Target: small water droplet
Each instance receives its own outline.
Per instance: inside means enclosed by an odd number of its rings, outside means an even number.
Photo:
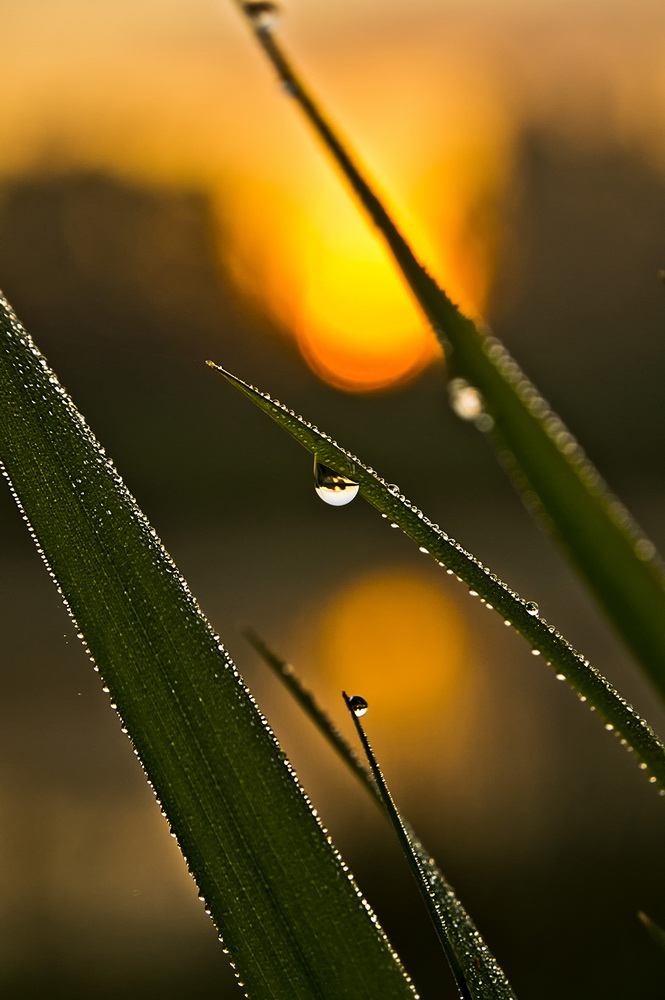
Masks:
[[[450,405],[457,416],[464,420],[476,420],[483,412],[483,402],[482,397],[478,390],[461,378],[454,378],[448,386]]]
[[[531,651],[532,655],[535,656],[539,656],[541,655],[541,651],[539,649],[533,648]]]
[[[642,538],[635,543],[634,550],[637,557],[639,559],[646,562],[652,560],[656,552],[655,546],[647,538]]]
[[[537,603],[533,602],[526,602],[525,609],[529,615],[534,616],[538,616],[539,612],[539,607]]]
[[[365,699],[357,695],[349,698],[349,706],[356,717],[361,717],[365,715],[368,709],[368,705]]]
[[[334,506],[339,506],[348,504],[356,497],[359,491],[359,484],[319,462],[315,458],[314,467],[315,490],[318,496],[325,502]]]
[[[246,0],[243,7],[245,13],[255,26],[262,31],[268,31],[275,28],[279,19],[279,8],[277,4],[263,0]]]

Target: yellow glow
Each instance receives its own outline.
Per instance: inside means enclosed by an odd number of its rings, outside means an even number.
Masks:
[[[441,354],[435,341],[377,244],[373,247],[351,246],[345,254],[332,252],[322,259],[305,287],[297,329],[297,341],[303,355],[314,371],[332,384],[345,389],[367,391],[398,383],[416,374],[434,357]]]
[[[430,576],[398,568],[387,568],[361,576],[334,596],[325,610],[320,630],[320,655],[327,679],[336,690],[345,689],[350,695],[359,694],[366,698],[372,712],[372,725],[408,730],[410,740],[426,734],[433,720],[440,720],[442,715],[460,715],[460,695],[465,689],[464,661],[467,654],[466,626],[458,608]]]
[[[276,315],[285,329],[293,332],[303,356],[318,375],[335,386],[352,391],[370,391],[390,387],[410,379],[443,353],[378,235],[366,223],[361,212],[332,173],[294,166],[293,174],[266,184],[257,172],[250,181],[252,199],[247,199],[247,173],[238,185],[226,190],[226,209],[236,261],[244,262],[237,272],[238,279]],[[482,315],[491,282],[494,246],[497,235],[497,206],[510,146],[500,120],[492,119],[490,108],[474,109],[468,135],[457,134],[447,149],[428,156],[414,144],[415,163],[408,170],[408,221],[402,226],[428,269],[436,276],[449,296],[469,315]],[[302,183],[299,193],[292,188],[296,176]]]
[[[271,131],[268,160],[258,157],[233,179],[227,175],[218,197],[227,224],[226,261],[230,243],[242,267],[236,271],[245,285],[295,338],[306,361],[319,376],[341,389],[364,392],[387,388],[408,381],[443,352],[405,285],[382,240],[322,150],[303,129],[296,109],[287,103],[276,107],[277,115],[261,127]],[[509,167],[514,133],[490,77],[479,65],[449,58],[442,69],[440,53],[425,55],[421,40],[391,39],[376,49],[365,49],[362,62],[348,64],[342,77],[335,67],[335,87],[344,106],[337,116],[360,149],[359,160],[379,164],[380,192],[417,255],[464,312],[482,316],[491,282],[499,204]],[[423,89],[422,79],[429,72],[439,85],[431,94]],[[442,94],[446,95],[444,112],[439,108]],[[381,80],[380,101],[375,85]]]
[[[12,98],[0,107],[3,153],[0,175],[36,163],[109,168],[128,178],[199,187],[213,196],[220,207],[224,260],[286,331],[292,333],[312,369],[336,386],[360,392],[389,387],[414,376],[440,352],[379,242],[293,107],[262,62],[232,4],[198,9],[143,0],[98,7],[75,0],[38,11],[15,0],[8,5],[4,34],[11,40],[2,63],[6,89]],[[346,0],[313,21],[304,0],[284,18],[285,43],[301,53],[305,70],[330,112],[383,185],[419,257],[463,311],[482,316],[491,285],[502,188],[510,169],[511,151],[522,122],[545,120],[569,131],[601,136],[616,126],[595,114],[587,81],[598,78],[623,135],[663,161],[663,62],[647,20],[629,41],[618,21],[603,25],[608,34],[598,36],[595,23],[552,35],[546,19],[535,38],[514,31],[504,12],[494,21],[474,8],[442,20],[435,0],[391,21],[390,4],[370,32],[351,30],[357,6]],[[622,60],[615,59],[614,37],[620,38]]]

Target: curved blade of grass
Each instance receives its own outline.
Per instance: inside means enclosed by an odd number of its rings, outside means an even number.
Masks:
[[[665,951],[665,931],[649,917],[650,916],[641,910],[638,914],[638,918],[653,941],[657,944],[659,948]]]
[[[515,995],[505,975],[486,945],[476,927],[433,858],[403,817],[401,823],[408,838],[411,850],[416,857],[419,871],[423,873],[436,911],[437,929],[445,938],[445,951],[457,980],[461,977],[464,985],[468,984],[469,995],[475,1000],[515,1000]],[[275,654],[254,632],[247,630],[244,634],[262,658],[284,684],[347,766],[368,791],[381,810],[387,815],[386,804],[372,775],[361,762],[348,742],[339,732],[308,690],[304,687],[291,666]]]
[[[285,686],[293,697],[346,764],[379,804],[381,803],[376,786],[371,775],[359,759],[348,742],[336,728],[328,716],[318,704],[314,696],[302,683],[289,663],[281,658],[251,629],[244,629],[243,635],[273,672]]]
[[[398,961],[313,812],[291,768],[223,647],[155,534],[62,387],[5,302],[0,299],[0,459],[19,507],[105,684],[169,822],[248,994],[260,1000],[343,1000],[357,996],[404,1000],[415,995]]]
[[[507,623],[526,639],[534,654],[543,656],[559,677],[565,678],[581,698],[598,713],[610,730],[636,754],[643,769],[650,772],[650,780],[665,790],[665,747],[648,725],[597,670],[551,625],[539,614],[537,605],[523,600],[475,557],[431,521],[392,484],[387,483],[357,457],[344,450],[329,436],[285,406],[208,360],[209,365],[243,393],[322,463],[359,484],[362,496],[394,524],[398,526],[426,553],[461,580]]]
[[[661,694],[665,696],[665,574],[654,547],[611,492],[569,432],[517,366],[504,347],[458,309],[420,263],[360,167],[319,106],[266,23],[251,16],[251,4],[238,4],[248,15],[258,42],[276,70],[286,92],[296,101],[386,243],[407,284],[446,352],[451,379],[460,378],[479,391],[483,412],[476,424],[490,435],[504,466],[532,509],[536,510],[550,527],[618,631]]]

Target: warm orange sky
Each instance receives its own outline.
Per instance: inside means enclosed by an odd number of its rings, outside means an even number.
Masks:
[[[266,289],[276,318],[299,339],[304,354],[319,373],[341,386],[370,388],[415,371],[437,352],[383,254],[261,57],[232,0],[117,0],[113,2],[3,0],[3,101],[0,106],[0,176],[35,164],[100,166],[135,180],[200,186],[211,193],[236,237],[235,270],[249,289]],[[495,220],[490,212],[482,232],[469,229],[477,204],[499,206],[509,178],[514,137],[524,119],[541,120],[582,142],[606,139],[640,144],[665,166],[665,6],[645,0],[563,0],[554,9],[534,0],[479,0],[444,5],[438,0],[290,1],[280,34],[382,186],[419,251],[454,298],[470,311],[481,312],[490,281]]]

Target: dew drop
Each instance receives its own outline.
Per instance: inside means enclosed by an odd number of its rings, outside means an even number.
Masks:
[[[329,505],[338,506],[349,504],[359,493],[359,484],[345,476],[336,472],[315,459],[314,466],[315,489],[318,496]]]
[[[483,400],[478,390],[461,378],[454,378],[449,384],[448,388],[450,404],[456,415],[464,420],[477,420],[483,412]]]
[[[269,31],[276,27],[279,17],[279,7],[275,3],[264,0],[247,0],[243,5],[244,12],[256,27],[263,31]]]
[[[539,612],[539,607],[537,603],[533,602],[526,602],[525,609],[529,615],[534,616],[538,616]]]
[[[349,698],[349,706],[356,717],[361,717],[365,715],[368,709],[368,705],[365,699],[357,695]]]

